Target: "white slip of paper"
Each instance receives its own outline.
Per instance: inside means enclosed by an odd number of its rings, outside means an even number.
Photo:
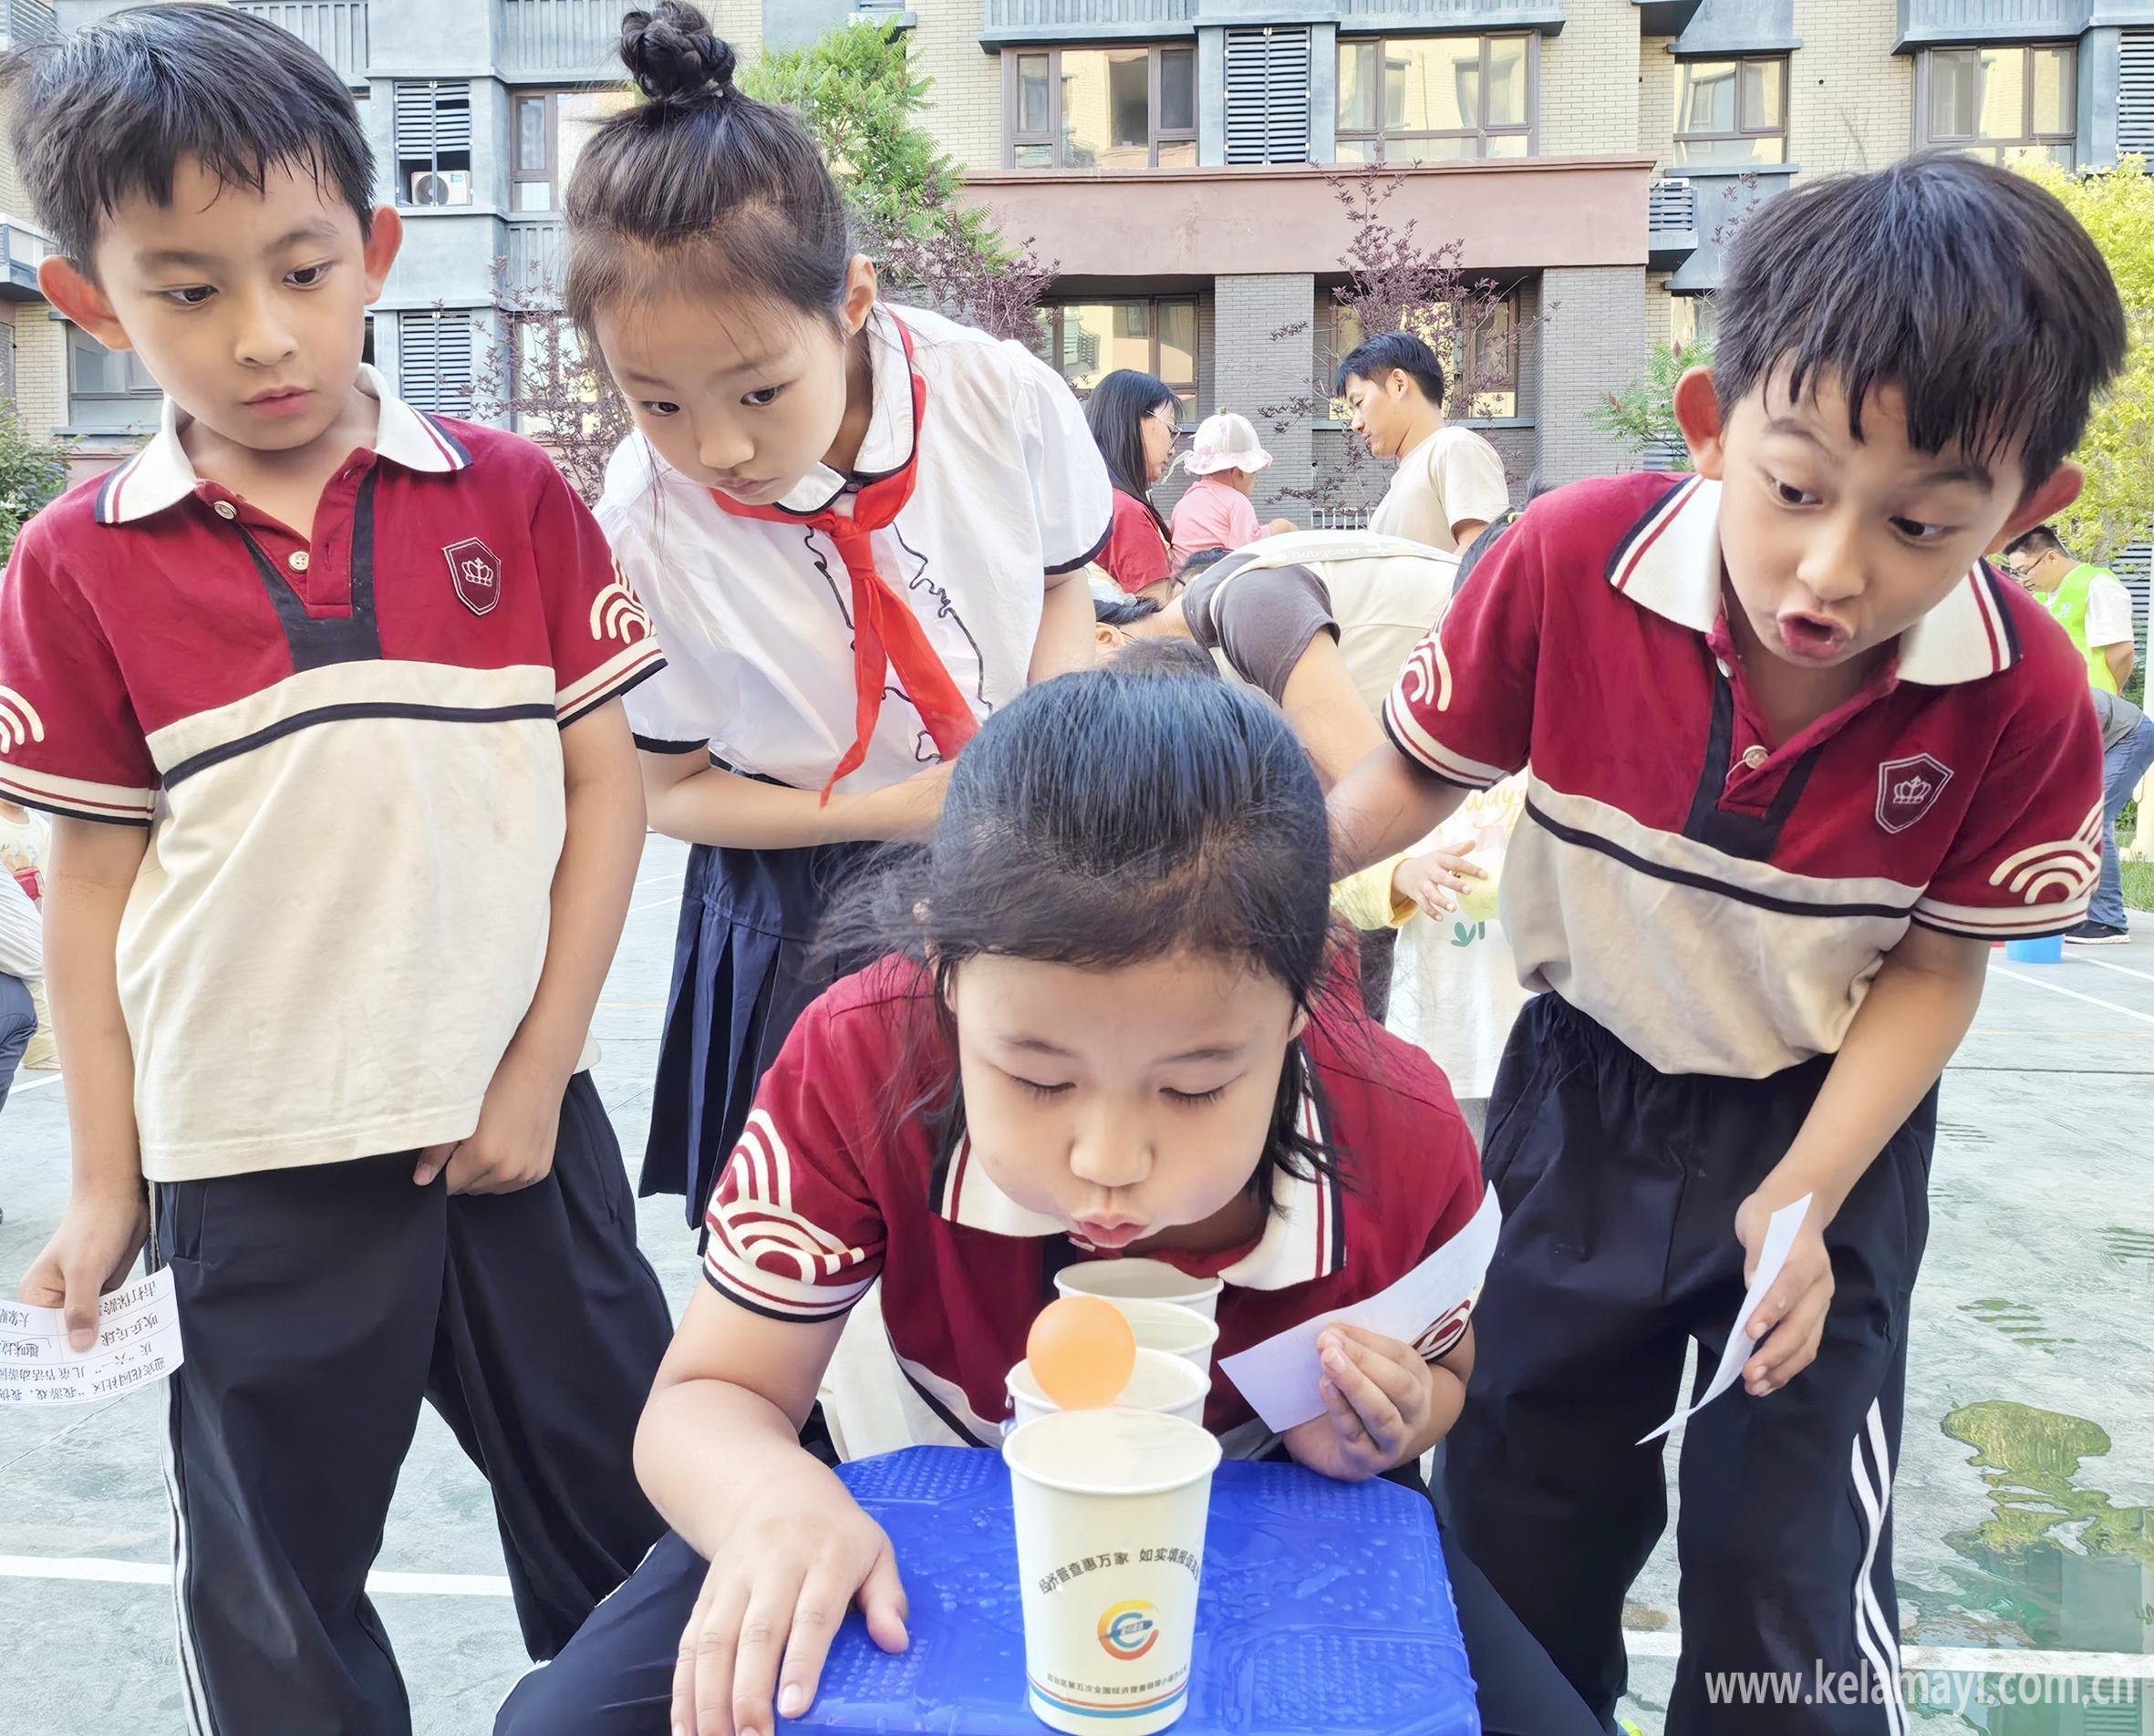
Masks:
[[[1477,1292],[1494,1253],[1501,1223],[1501,1210],[1490,1187],[1475,1215],[1462,1230],[1401,1280],[1372,1298],[1304,1322],[1254,1347],[1221,1359],[1219,1366],[1271,1431],[1279,1434],[1323,1414],[1318,1341],[1328,1327],[1347,1323],[1409,1344]]]
[[[1706,1390],[1695,1403],[1677,1412],[1635,1444],[1643,1445],[1669,1432],[1729,1389],[1759,1341],[1745,1330],[1781,1271],[1814,1196],[1807,1194],[1772,1214],[1755,1276],[1732,1328],[1719,1364]]]
[[[171,1273],[167,1268],[138,1280],[100,1299],[99,1336],[93,1348],[80,1353],[71,1348],[61,1309],[0,1302],[0,1405],[62,1405],[100,1401],[160,1380],[181,1364],[182,1353]]]

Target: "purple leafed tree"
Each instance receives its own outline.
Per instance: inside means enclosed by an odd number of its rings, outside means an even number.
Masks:
[[[1346,280],[1330,291],[1330,305],[1316,326],[1299,321],[1269,334],[1274,343],[1314,339],[1310,387],[1284,402],[1260,407],[1257,414],[1279,434],[1320,419],[1347,419],[1332,393],[1337,365],[1363,338],[1395,330],[1412,330],[1441,356],[1451,388],[1447,402],[1453,415],[1470,415],[1477,402],[1515,378],[1520,341],[1533,322],[1513,318],[1507,284],[1465,272],[1461,240],[1429,243],[1421,233],[1420,220],[1390,208],[1407,180],[1378,164],[1328,174],[1327,184],[1346,214],[1351,232],[1339,263]],[[1306,501],[1320,512],[1335,512],[1367,496],[1372,459],[1363,441],[1349,434],[1341,465],[1320,470],[1310,487],[1281,489],[1282,497]]]

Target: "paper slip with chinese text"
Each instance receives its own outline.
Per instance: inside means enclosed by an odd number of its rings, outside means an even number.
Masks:
[[[1333,1324],[1350,1324],[1414,1345],[1477,1294],[1496,1246],[1502,1216],[1493,1188],[1488,1188],[1475,1216],[1457,1235],[1391,1287],[1361,1303],[1312,1318],[1236,1355],[1221,1359],[1219,1366],[1269,1429],[1278,1434],[1323,1414],[1318,1339]]]
[[[157,1381],[181,1365],[182,1354],[171,1273],[168,1268],[135,1281],[100,1300],[100,1333],[95,1348],[78,1354],[69,1346],[62,1309],[0,1302],[0,1405],[65,1405],[101,1400]]]
[[[1669,1432],[1731,1387],[1759,1341],[1745,1330],[1780,1274],[1814,1195],[1807,1194],[1772,1214],[1755,1274],[1734,1322],[1719,1364],[1704,1394],[1693,1404],[1677,1412],[1635,1444],[1643,1445]]]

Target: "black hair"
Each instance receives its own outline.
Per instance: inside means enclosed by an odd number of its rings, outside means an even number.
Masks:
[[[1152,637],[1137,639],[1114,650],[1110,660],[1113,666],[1124,673],[1219,679],[1220,672],[1211,655],[1190,640],[1177,637]]]
[[[1785,390],[1792,403],[1814,398],[1828,373],[1847,398],[1850,435],[1860,439],[1862,408],[1874,392],[1894,386],[1904,395],[1910,444],[1930,455],[1953,448],[1985,464],[2017,441],[2028,488],[2050,476],[2081,439],[2093,394],[2118,371],[2128,336],[2118,292],[2099,251],[2060,202],[2028,178],[1958,156],[1921,156],[1870,173],[1818,181],[1768,202],[1741,223],[1717,294],[1714,377],[1724,415],[1753,390]]]
[[[2034,527],[2008,543],[2004,551],[2005,554],[2065,553],[2065,545],[2054,529],[2046,523]]]
[[[1124,628],[1161,612],[1162,605],[1155,598],[1122,595],[1110,598],[1098,596],[1093,597],[1096,624]]]
[[[94,278],[92,255],[105,221],[130,196],[169,206],[177,167],[192,157],[222,184],[262,192],[271,169],[287,164],[351,207],[365,234],[374,208],[375,162],[349,89],[322,57],[290,32],[234,7],[158,5],[119,11],[49,42],[25,46],[0,60],[0,86],[15,98],[14,140],[17,161],[37,213],[79,271]]]
[[[853,239],[844,204],[816,145],[793,115],[740,93],[732,84],[738,58],[693,5],[664,0],[661,5],[625,14],[617,53],[646,100],[606,121],[582,152],[566,188],[565,214],[571,246],[564,298],[569,315],[588,336],[600,305],[662,285],[685,284],[707,298],[750,294],[834,323],[844,304]]]
[[[1167,523],[1152,503],[1145,480],[1147,472],[1143,446],[1143,418],[1165,405],[1177,402],[1175,395],[1160,379],[1137,370],[1119,369],[1109,373],[1096,384],[1085,403],[1085,418],[1114,487],[1143,503],[1164,536],[1170,534]]]
[[[1394,369],[1405,372],[1437,409],[1445,402],[1446,384],[1439,358],[1432,347],[1415,334],[1399,329],[1365,340],[1339,364],[1334,385],[1334,395],[1344,398],[1350,377],[1359,377],[1372,384],[1379,384]]]
[[[1209,548],[1193,551],[1180,561],[1175,568],[1174,577],[1186,582],[1196,574],[1206,570],[1237,551],[1221,548]]]
[[[1184,953],[1238,961],[1283,985],[1297,1008],[1314,1017],[1337,991],[1330,972],[1330,849],[1323,798],[1309,758],[1282,714],[1255,692],[1146,660],[1117,661],[1028,687],[989,719],[955,765],[934,841],[861,882],[826,920],[818,940],[825,959],[904,954],[932,973],[934,1015],[953,1060],[946,1091],[898,1112],[935,1114],[946,1155],[964,1135],[964,1111],[948,1006],[954,974],[973,957],[996,956],[1103,969]],[[1265,1150],[1248,1189],[1269,1210],[1275,1169],[1307,1177],[1335,1171],[1333,1155],[1300,1124],[1299,1109],[1310,1072],[1298,1043],[1289,1048]]]

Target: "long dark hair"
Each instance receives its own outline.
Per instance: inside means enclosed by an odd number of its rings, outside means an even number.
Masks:
[[[950,1072],[927,1104],[897,1105],[897,1114],[937,1114],[946,1153],[966,1125],[947,991],[965,962],[986,954],[1100,969],[1184,953],[1238,961],[1283,985],[1298,1010],[1320,1018],[1331,998],[1330,849],[1323,798],[1309,758],[1281,713],[1256,694],[1217,679],[1194,679],[1138,662],[1111,664],[1030,687],[993,716],[956,763],[933,845],[893,859],[832,912],[820,936],[826,958],[854,960],[892,953],[911,956],[929,971]],[[1336,1172],[1334,1155],[1300,1124],[1300,1107],[1313,1077],[1298,1041],[1289,1049],[1267,1142],[1248,1190],[1269,1209],[1276,1168],[1306,1178]]]
[[[596,308],[616,298],[685,284],[705,297],[757,294],[806,315],[836,320],[844,297],[853,243],[844,202],[814,142],[792,115],[736,90],[734,49],[712,34],[700,11],[681,0],[664,0],[653,8],[626,13],[617,53],[647,100],[606,121],[580,155],[566,192],[566,222],[572,243],[564,298],[570,315],[588,336]]]
[[[1119,369],[1106,375],[1093,388],[1085,405],[1086,419],[1114,487],[1142,502],[1165,537],[1169,535],[1168,524],[1150,501],[1143,444],[1143,418],[1165,405],[1177,402],[1174,393],[1158,378],[1134,369]]]

